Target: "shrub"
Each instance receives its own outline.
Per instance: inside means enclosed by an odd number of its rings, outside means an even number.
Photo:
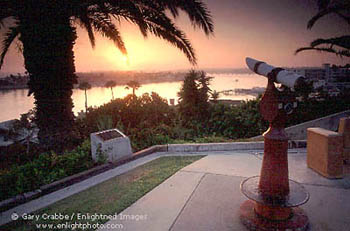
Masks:
[[[65,153],[62,155],[58,155],[53,152],[40,154],[39,157],[20,166],[14,166],[6,171],[0,172],[0,200],[6,199],[15,195],[34,190],[39,188],[40,186],[51,183],[55,181],[74,174],[91,168],[94,164],[91,158],[90,141],[85,141],[84,143],[73,150]]]
[[[81,127],[86,138],[90,133],[98,130],[98,121],[102,118],[109,118],[107,124],[112,124],[122,130],[130,138],[132,146],[135,151],[157,144],[173,143],[177,140],[193,142],[200,142],[208,137],[222,137],[226,139],[242,139],[260,135],[268,129],[268,122],[264,120],[260,114],[259,109],[260,97],[254,100],[249,100],[238,106],[231,106],[218,103],[210,104],[208,101],[210,90],[209,85],[210,77],[207,77],[204,72],[198,72],[192,71],[187,74],[182,87],[179,93],[180,98],[179,105],[173,107],[168,105],[166,100],[162,98],[156,93],[149,94],[145,94],[140,97],[129,95],[122,99],[117,99],[98,108],[90,108],[85,119],[80,120]],[[308,101],[302,102],[291,116],[290,116],[286,126],[290,126],[327,115],[349,109],[350,107],[350,95],[336,98],[328,98],[324,101]]]

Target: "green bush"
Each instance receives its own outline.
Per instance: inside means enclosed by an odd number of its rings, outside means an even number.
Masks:
[[[39,157],[21,166],[14,166],[8,170],[0,173],[0,200],[3,200],[19,194],[37,189],[41,186],[85,170],[91,168],[94,164],[91,158],[90,141],[86,141],[81,145],[71,151],[67,152],[62,155],[58,155],[54,152],[41,154]]]
[[[299,104],[297,109],[295,113],[293,113],[287,123],[287,126],[295,125],[301,123],[319,118],[346,110],[350,110],[350,95],[342,95],[339,97],[330,97],[325,99],[324,101],[308,100]]]
[[[150,128],[136,129],[130,130],[131,135],[130,136],[131,143],[133,147],[134,151],[136,151],[141,150],[154,145],[167,144],[171,141],[171,137],[169,136],[171,128],[164,125],[159,125],[161,126]]]
[[[176,114],[174,108],[168,105],[166,100],[162,98],[156,93],[152,92],[150,95],[146,93],[139,97],[131,95],[129,95],[122,99],[116,99],[97,108],[89,108],[86,118],[79,119],[78,122],[82,135],[88,138],[89,134],[97,131],[104,127],[100,124],[109,124],[108,128],[115,127],[119,129],[128,136],[130,137],[133,149],[135,151],[157,144],[167,143],[171,138],[173,123],[175,123]]]
[[[261,96],[254,100],[247,101],[238,106],[225,105],[217,102],[212,104],[208,102],[210,90],[209,85],[210,77],[207,77],[204,72],[197,72],[193,71],[187,74],[182,87],[179,93],[180,98],[178,106],[173,107],[168,105],[165,99],[161,98],[158,94],[154,93],[150,94],[145,94],[140,97],[129,95],[122,99],[116,99],[98,108],[90,108],[85,119],[79,121],[82,132],[87,138],[91,132],[98,132],[98,125],[102,118],[108,118],[108,124],[121,129],[130,139],[134,152],[157,144],[161,144],[182,142],[205,142],[210,137],[221,137],[227,140],[232,140],[249,138],[255,136],[260,135],[268,129],[268,122],[263,119],[259,111],[259,105]],[[350,107],[350,96],[343,96],[335,98],[328,98],[324,101],[313,101],[309,100],[302,102],[288,120],[286,126],[294,125],[334,113],[349,109]]]

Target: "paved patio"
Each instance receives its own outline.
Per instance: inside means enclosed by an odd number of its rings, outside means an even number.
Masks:
[[[240,193],[240,184],[242,180],[250,176],[259,175],[262,159],[261,153],[250,151],[229,151],[225,152],[203,152],[191,154],[209,155],[184,168],[140,199],[121,213],[116,220],[112,220],[104,224],[106,228],[101,230],[113,230],[112,227],[124,230],[153,230],[189,231],[196,230],[218,230],[222,231],[229,230],[246,230],[239,220],[239,206],[247,199]],[[310,200],[302,207],[308,215],[310,223],[309,230],[322,231],[348,231],[350,226],[350,176],[337,180],[329,180],[308,169],[306,165],[306,149],[289,150],[289,178],[303,184],[310,194]]]
[[[239,231],[247,229],[239,221],[239,207],[247,198],[240,192],[240,183],[248,177],[259,175],[262,162],[262,150],[257,151],[251,150],[215,151],[187,152],[159,152],[143,157],[80,182],[14,208],[0,214],[0,225],[11,221],[11,215],[15,212],[19,214],[30,213],[102,182],[162,156],[197,155],[205,155],[207,156],[182,169],[157,187],[148,193],[118,215],[116,220],[110,220],[99,230],[118,230],[143,231],[147,230],[158,231],[169,230],[174,231],[211,230],[216,231],[235,230]],[[310,194],[310,200],[302,206],[309,218],[310,224],[309,228],[313,231],[349,231],[350,223],[350,166],[345,170],[348,174],[344,179],[330,180],[319,175],[306,166],[306,149],[291,149],[288,156],[289,166],[289,178],[302,184]]]

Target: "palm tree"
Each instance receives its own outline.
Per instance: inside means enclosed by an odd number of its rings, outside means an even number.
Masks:
[[[342,57],[343,56],[350,57],[350,35],[342,35],[344,36],[329,38],[327,39],[319,38],[311,42],[309,47],[303,47],[296,50],[296,54],[302,51],[311,50],[333,53]],[[335,14],[344,20],[350,25],[350,0],[332,0],[334,1],[326,0],[318,0],[318,5],[319,9],[318,13],[309,20],[307,27],[309,29],[311,29],[317,21],[321,18],[330,14]]]
[[[213,33],[213,24],[211,16],[205,4],[200,0],[125,0],[121,1],[111,0],[78,0],[74,1],[66,0],[55,1],[43,0],[36,1],[30,0],[1,0],[0,5],[0,29],[7,29],[2,44],[0,59],[0,66],[12,42],[18,38],[21,50],[23,54],[25,67],[29,75],[29,95],[34,94],[36,109],[36,117],[35,121],[40,130],[38,135],[41,143],[49,146],[65,142],[72,138],[69,133],[74,125],[73,103],[71,98],[73,86],[77,81],[75,71],[73,47],[77,37],[75,25],[79,25],[87,30],[91,45],[95,45],[94,31],[113,41],[123,54],[128,54],[118,27],[120,20],[125,20],[138,26],[143,36],[146,37],[150,33],[169,42],[183,52],[192,64],[196,63],[195,51],[184,33],[178,28],[167,14],[168,11],[175,17],[179,16],[179,10],[185,11],[194,26],[202,29],[207,36]]]
[[[217,91],[215,90],[209,94],[211,94],[211,97],[214,103],[217,103],[220,96],[220,92]]]
[[[141,87],[140,83],[136,81],[132,80],[134,81],[130,81],[128,82],[126,87],[125,88],[125,89],[129,89],[132,88],[133,92],[133,97],[137,96],[135,94],[135,93],[137,89]]]
[[[112,100],[114,100],[113,87],[117,86],[116,85],[116,82],[114,81],[110,81],[106,82],[105,86],[106,88],[110,88],[111,90],[112,96]]]
[[[87,82],[83,82],[79,84],[79,89],[80,89],[85,91],[85,105],[86,113],[88,108],[87,103],[87,90],[91,89],[91,85]]]

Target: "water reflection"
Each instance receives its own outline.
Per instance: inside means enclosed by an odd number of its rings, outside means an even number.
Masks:
[[[0,121],[11,120],[9,119],[19,118],[20,114],[25,113],[34,107],[34,100],[33,96],[27,97],[28,89],[17,89],[19,90],[0,91],[0,104],[3,109],[0,114]],[[211,90],[222,91],[236,89],[250,89],[256,87],[265,87],[267,83],[267,79],[253,74],[207,74],[215,78],[211,81]],[[182,82],[167,82],[165,83],[144,84],[136,91],[136,95],[139,96],[145,93],[155,92],[169,101],[171,99],[175,99],[175,103],[177,103],[177,93],[180,90]],[[88,99],[88,106],[99,106],[109,102],[112,98],[112,94],[110,88],[96,87],[87,91]],[[83,90],[75,89],[73,91],[74,112],[76,113],[82,110],[85,110],[85,96]],[[132,93],[132,89],[125,89],[125,86],[115,86],[113,90],[115,98],[122,98]],[[246,100],[253,99],[256,97],[248,94],[236,95],[225,95],[221,94],[219,99]]]
[[[34,99],[31,95],[31,97],[27,97],[28,91],[27,89],[18,89],[16,90],[4,91],[0,91],[0,104],[1,106],[0,121],[8,120],[16,118],[19,118],[20,114],[26,113],[27,112],[31,109],[33,108],[34,103]]]

